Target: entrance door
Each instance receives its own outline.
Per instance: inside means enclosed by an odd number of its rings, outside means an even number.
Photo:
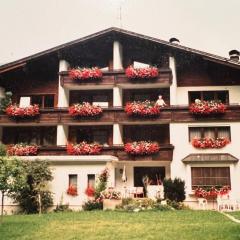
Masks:
[[[157,185],[157,179],[160,179],[162,182],[165,177],[165,167],[134,167],[134,185],[135,187],[144,186],[144,185],[142,180],[144,176],[148,176],[148,177],[151,182],[150,186],[151,185]]]

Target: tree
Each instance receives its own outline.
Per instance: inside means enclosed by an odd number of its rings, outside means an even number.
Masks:
[[[36,161],[24,161],[24,168],[26,172],[27,178],[25,187],[16,192],[13,196],[16,202],[18,202],[23,211],[27,213],[38,213],[40,214],[53,204],[52,193],[46,189],[48,182],[52,180],[53,178],[51,170],[49,167],[49,163],[46,161],[34,160]]]
[[[12,103],[11,99],[12,95],[12,92],[6,92],[5,95],[5,97],[0,99],[0,112],[5,112],[5,109]]]
[[[3,219],[4,207],[4,202],[5,196],[10,196],[15,192],[20,190],[23,189],[26,183],[26,178],[25,171],[23,167],[23,162],[19,160],[10,158],[5,156],[1,156],[0,159],[0,182],[1,202],[1,223]]]

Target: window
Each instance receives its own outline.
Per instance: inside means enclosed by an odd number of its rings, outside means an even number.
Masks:
[[[212,138],[214,139],[223,137],[228,139],[229,141],[231,140],[230,127],[189,127],[189,139],[190,143],[194,138]]]
[[[229,104],[229,92],[227,91],[189,91],[189,104],[194,103],[196,99],[200,99],[202,101],[209,101],[213,100],[217,101],[221,101],[222,103]]]
[[[95,188],[95,174],[88,174],[87,177],[88,181],[87,186],[90,187]]]
[[[231,186],[230,177],[230,168],[228,167],[193,167],[191,168],[192,182],[192,189],[194,189],[197,187],[204,187],[210,186],[208,187],[215,186]]]
[[[4,127],[3,130],[3,142],[6,144],[14,144],[21,143],[34,144],[46,146],[52,145],[56,145],[56,127],[20,127],[22,128],[16,127]]]
[[[69,186],[73,186],[77,188],[77,174],[70,174],[69,177]]]
[[[31,98],[31,104],[38,104],[40,108],[53,108],[54,106],[54,96],[53,94],[49,94],[47,95],[32,95],[28,96]]]

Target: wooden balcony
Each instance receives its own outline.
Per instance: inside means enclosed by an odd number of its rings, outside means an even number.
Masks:
[[[133,156],[126,153],[123,146],[114,146],[104,147],[102,151],[100,156],[103,155],[110,155],[118,157],[119,161],[172,161],[173,152],[174,146],[170,144],[166,145],[160,145],[160,150],[157,154],[146,156]],[[66,146],[50,146],[48,147],[40,147],[38,156],[39,155],[40,156],[67,155],[66,148]]]
[[[123,108],[109,108],[103,109],[103,113],[98,117],[94,117],[76,118],[69,116],[67,108],[45,109],[41,109],[39,117],[31,118],[16,119],[8,117],[6,114],[0,114],[0,126],[33,126],[37,125],[48,126],[61,124],[70,125],[110,125],[114,123],[134,125],[135,124],[162,124],[174,122],[178,123],[191,122],[229,122],[240,121],[240,105],[231,105],[227,107],[226,113],[222,114],[213,115],[205,116],[196,116],[188,112],[188,106],[175,106],[167,107],[161,110],[160,115],[156,117],[130,117],[125,113]]]
[[[159,70],[159,75],[156,79],[148,80],[142,79],[144,80],[131,80],[127,78],[124,71],[109,71],[103,72],[103,76],[102,79],[98,80],[74,80],[70,78],[67,71],[60,72],[59,74],[61,77],[61,85],[66,88],[71,90],[86,89],[86,87],[89,89],[110,89],[116,86],[129,89],[138,87],[139,88],[143,87],[144,88],[159,88],[164,87],[162,88],[168,87],[171,85],[172,81],[172,74],[171,69],[167,68],[162,68],[160,69]]]

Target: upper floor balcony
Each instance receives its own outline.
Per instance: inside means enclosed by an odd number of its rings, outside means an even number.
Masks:
[[[172,72],[170,68],[160,68],[159,73],[157,77],[152,79],[129,79],[126,75],[124,70],[107,71],[103,71],[103,75],[101,79],[88,79],[84,80],[72,79],[69,75],[69,71],[65,71],[59,72],[60,77],[62,86],[67,89],[73,90],[90,89],[111,89],[115,86],[128,89],[137,88],[165,88],[170,86],[172,82]]]
[[[0,126],[36,126],[43,125],[41,126],[56,125],[99,125],[119,123],[120,124],[162,124],[174,122],[176,123],[199,122],[229,122],[240,121],[240,105],[227,105],[226,112],[223,114],[212,115],[206,116],[198,116],[193,114],[189,112],[189,106],[175,106],[165,107],[160,109],[160,113],[156,116],[152,117],[130,116],[125,112],[124,108],[119,107],[113,107],[103,108],[103,112],[99,116],[93,117],[74,117],[70,115],[67,108],[40,109],[40,113],[39,116],[26,118],[16,118],[10,117],[4,113],[0,114]]]

